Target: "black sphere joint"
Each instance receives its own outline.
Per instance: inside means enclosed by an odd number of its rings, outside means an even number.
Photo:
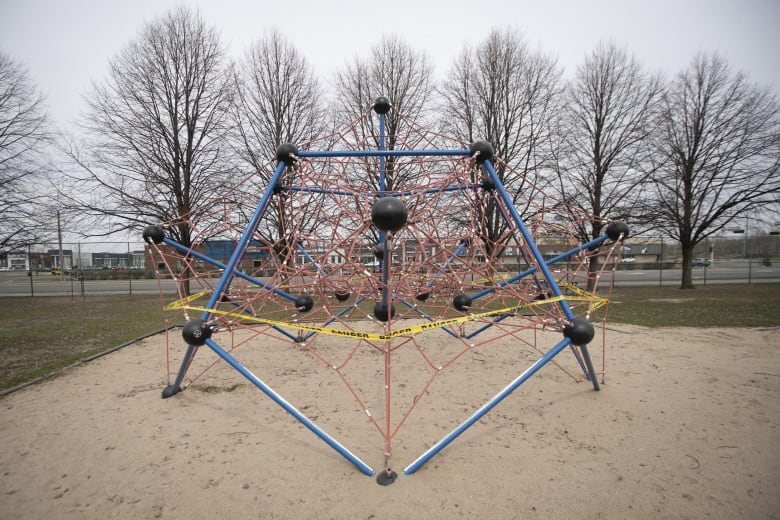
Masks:
[[[342,302],[348,300],[350,296],[350,292],[345,290],[336,290],[334,294],[337,301]]]
[[[427,292],[422,292],[416,295],[415,299],[421,302],[425,302],[429,297],[430,293],[426,291]]]
[[[496,187],[494,181],[489,177],[486,176],[481,178],[480,185],[481,189],[482,189],[489,192],[495,190]]]
[[[588,344],[593,339],[595,332],[593,325],[587,320],[583,318],[574,318],[571,322],[563,327],[563,335],[571,340],[572,343],[577,346],[583,346]]]
[[[387,114],[391,108],[391,104],[389,99],[384,96],[379,96],[375,101],[373,106],[373,110],[378,114]]]
[[[453,302],[453,306],[459,311],[467,311],[471,307],[472,303],[472,298],[468,295],[464,293],[460,293],[454,297]]]
[[[408,210],[402,201],[395,197],[382,197],[377,200],[372,207],[371,216],[372,223],[381,231],[392,232],[398,231],[406,224],[408,216]]]
[[[296,309],[300,312],[307,312],[312,309],[314,304],[313,299],[310,295],[306,294],[302,294],[297,297],[295,301],[295,305]]]
[[[163,240],[165,236],[164,230],[160,226],[150,225],[144,229],[143,234],[143,240],[148,243],[160,244]]]
[[[478,163],[483,163],[493,158],[494,152],[492,145],[486,141],[475,141],[470,147],[471,156],[475,158]]]
[[[378,260],[382,260],[384,257],[385,248],[385,244],[382,242],[377,244],[374,248],[374,255]]]
[[[385,302],[380,302],[375,305],[373,311],[375,317],[378,321],[386,322],[395,315],[395,310],[394,305],[390,304],[390,308],[389,313]]]
[[[206,325],[202,319],[190,319],[184,326],[182,330],[182,336],[187,344],[193,346],[201,346],[205,344],[206,340],[210,338],[212,333],[211,329]]]
[[[282,143],[277,149],[276,155],[276,159],[280,162],[284,162],[288,166],[292,165],[296,160],[298,150],[296,146],[290,143]]]
[[[628,238],[629,234],[629,226],[624,222],[619,221],[617,222],[613,222],[608,225],[605,232],[610,239],[614,241],[618,241],[622,234],[622,239]]]

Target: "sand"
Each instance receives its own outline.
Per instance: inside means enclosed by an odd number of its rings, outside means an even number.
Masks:
[[[426,392],[419,392],[415,378],[426,373],[413,357],[394,365],[394,405],[400,410],[417,396],[424,396],[392,441],[391,465],[398,475],[394,484],[380,487],[203,346],[196,360],[217,365],[178,395],[163,400],[160,393],[169,379],[163,364],[165,336],[148,338],[0,398],[0,519],[166,518],[425,519],[452,518],[537,519],[713,518],[717,519],[780,518],[780,353],[777,328],[735,329],[674,328],[657,330],[615,324],[607,334],[605,382],[597,393],[587,381],[577,382],[553,365],[546,366],[411,476],[402,470],[526,368],[539,354],[504,344],[469,354],[460,368],[445,371]],[[303,361],[301,349],[271,347],[241,353],[254,372],[368,465],[381,472],[384,464],[384,439],[339,380],[326,367]],[[357,390],[382,423],[382,355],[361,353],[347,371]],[[565,350],[558,358],[564,368],[570,367],[573,356]]]

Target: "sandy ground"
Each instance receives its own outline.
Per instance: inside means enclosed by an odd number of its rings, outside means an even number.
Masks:
[[[164,336],[149,338],[0,399],[0,519],[166,518],[425,519],[447,518],[538,519],[712,518],[731,519],[780,518],[780,329],[650,329],[614,325],[607,335],[606,374],[600,393],[587,382],[577,382],[553,365],[546,366],[415,473],[406,476],[402,470],[524,370],[539,354],[504,343],[465,355],[461,368],[443,371],[430,388],[420,393],[415,377],[428,378],[413,357],[394,366],[393,425],[411,398],[424,397],[392,439],[390,460],[399,477],[389,486],[379,486],[374,477],[366,476],[222,361],[181,393],[167,400],[160,397],[168,378],[164,365]],[[241,353],[254,372],[364,462],[380,472],[384,466],[384,437],[337,378],[297,349],[268,346]],[[381,426],[384,422],[382,355],[359,353],[344,371]],[[195,359],[204,365],[219,359],[205,346]],[[566,350],[557,359],[565,369],[575,358]]]

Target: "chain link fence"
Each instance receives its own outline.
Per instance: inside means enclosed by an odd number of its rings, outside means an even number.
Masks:
[[[0,252],[0,295],[59,296],[81,296],[103,294],[159,293],[161,287],[157,280],[157,267],[146,253],[144,242],[84,242],[40,244],[21,250]]]

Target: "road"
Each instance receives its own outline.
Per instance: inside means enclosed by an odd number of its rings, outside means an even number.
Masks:
[[[765,283],[780,282],[780,263],[776,262],[771,266],[764,266],[759,260],[749,263],[745,260],[726,260],[717,262],[710,268],[693,268],[693,279],[694,285],[700,285],[720,283]],[[681,270],[677,269],[671,270],[620,269],[615,274],[615,286],[655,285],[679,285],[681,280]]]
[[[25,271],[0,272],[0,296],[80,296],[82,292],[81,282],[45,273],[35,273],[30,278]],[[694,285],[722,283],[747,283],[750,279],[751,283],[780,283],[780,265],[765,266],[756,261],[749,265],[747,261],[720,261],[708,268],[695,268],[693,272]],[[83,294],[90,295],[121,294],[157,294],[159,290],[157,280],[100,280],[96,281],[84,281]],[[621,267],[615,274],[615,286],[657,285],[674,286],[680,284],[680,271],[676,269],[659,271],[655,269],[625,269]],[[165,291],[171,293],[175,291],[174,282],[164,280],[163,287]]]

